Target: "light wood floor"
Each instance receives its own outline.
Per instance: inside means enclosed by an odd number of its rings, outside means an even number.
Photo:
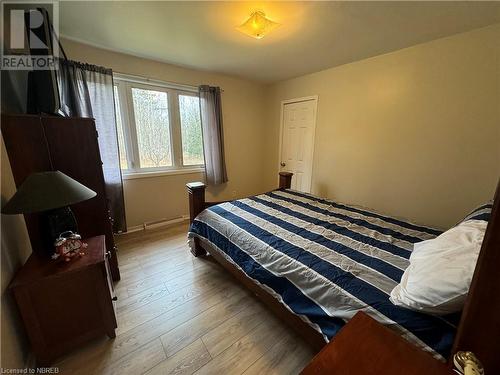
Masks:
[[[216,263],[192,257],[188,250],[186,237],[187,225],[178,225],[164,229],[118,236],[119,260],[122,280],[116,284],[118,325],[116,338],[112,340],[106,337],[92,342],[58,362],[61,374],[87,375],[92,374],[148,375],[159,374],[296,374],[310,361],[314,354],[313,350],[287,326],[281,322],[262,304]]]

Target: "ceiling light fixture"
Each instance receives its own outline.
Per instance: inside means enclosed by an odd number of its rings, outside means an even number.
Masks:
[[[271,31],[280,25],[280,24],[271,20],[266,17],[264,11],[258,10],[253,12],[248,20],[235,29],[247,35],[257,39],[261,39]]]

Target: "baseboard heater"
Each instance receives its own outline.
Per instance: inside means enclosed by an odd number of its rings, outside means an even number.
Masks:
[[[127,233],[137,232],[137,231],[154,229],[175,224],[183,222],[189,220],[189,215],[182,215],[182,216],[172,219],[162,219],[153,221],[145,222],[143,224],[127,228]]]

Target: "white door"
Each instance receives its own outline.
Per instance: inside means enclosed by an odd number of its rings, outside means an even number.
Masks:
[[[287,171],[293,173],[291,188],[297,190],[305,192],[310,192],[311,188],[312,169],[314,145],[317,98],[306,100],[288,101],[282,105],[282,129],[280,171]]]

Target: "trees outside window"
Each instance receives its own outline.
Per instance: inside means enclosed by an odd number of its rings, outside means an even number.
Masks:
[[[181,170],[185,168],[202,167],[204,163],[202,133],[200,113],[199,98],[196,90],[188,91],[163,85],[155,85],[121,79],[115,77],[115,102],[116,118],[121,167],[125,173],[129,173],[167,170]]]

